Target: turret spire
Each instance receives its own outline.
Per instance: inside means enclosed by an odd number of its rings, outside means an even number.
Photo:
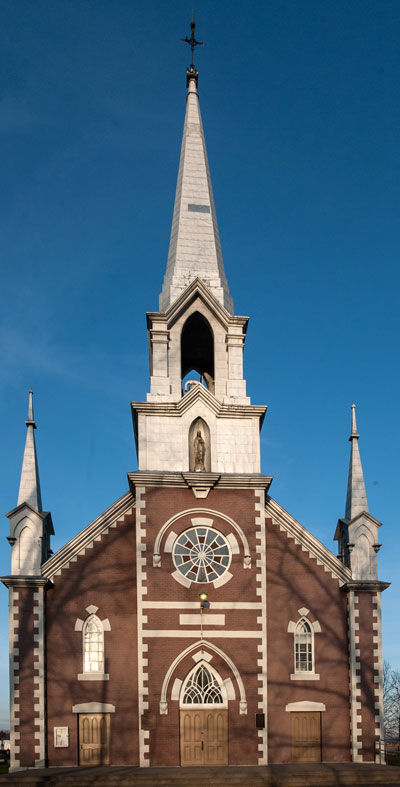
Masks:
[[[176,299],[197,276],[202,280],[212,293],[229,312],[233,314],[233,305],[226,278],[220,242],[205,142],[200,112],[197,90],[197,75],[193,62],[187,72],[188,94],[174,209],[167,266],[159,302],[160,311],[165,312]],[[194,37],[195,24],[192,20],[192,37],[184,39],[191,47],[193,56],[194,47],[200,44]]]
[[[352,404],[352,411],[351,433],[349,439],[351,443],[351,450],[346,501],[345,519],[350,521],[361,512],[368,512],[368,505],[361,461],[358,443],[359,435],[357,431],[356,416],[356,405]]]
[[[28,416],[26,421],[27,431],[21,474],[17,506],[27,502],[40,513],[42,510],[42,505],[38,466],[36,449],[34,432],[36,425],[34,420],[33,403],[33,391],[29,390]]]

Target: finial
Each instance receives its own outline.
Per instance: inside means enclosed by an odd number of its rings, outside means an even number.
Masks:
[[[32,427],[36,429],[36,425],[34,420],[33,401],[33,392],[31,388],[28,393],[29,393],[28,410],[28,416],[26,422],[25,422],[27,426],[34,426]]]
[[[191,64],[187,71],[187,86],[190,79],[195,79],[197,85],[198,73],[195,68],[194,63],[194,51],[196,46],[204,46],[206,42],[201,42],[196,40],[195,35],[195,27],[194,12],[192,16],[191,27],[191,35],[190,40],[187,36],[184,38],[179,39],[184,42],[189,44],[192,54]]]
[[[351,434],[348,441],[352,441],[355,437],[356,438],[358,439],[360,435],[359,435],[357,431],[356,416],[356,405],[352,403],[351,409],[352,407],[352,419],[351,430]]]

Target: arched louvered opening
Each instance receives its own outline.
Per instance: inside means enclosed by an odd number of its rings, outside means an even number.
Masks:
[[[198,374],[202,383],[213,393],[215,388],[214,381],[214,339],[211,327],[205,317],[198,312],[194,312],[188,319],[183,327],[181,337],[181,372],[182,384],[187,376],[191,377],[191,373],[194,372]]]

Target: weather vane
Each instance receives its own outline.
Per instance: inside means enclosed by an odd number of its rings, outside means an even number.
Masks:
[[[192,55],[191,67],[191,71],[195,71],[194,62],[194,51],[196,46],[204,46],[206,42],[200,42],[196,40],[195,35],[195,26],[194,15],[191,22],[191,36],[190,40],[187,36],[184,38],[179,39],[186,43],[188,43],[191,49]]]

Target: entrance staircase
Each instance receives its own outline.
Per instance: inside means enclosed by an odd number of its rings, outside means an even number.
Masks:
[[[295,764],[295,763],[255,767],[244,766],[189,768],[146,768],[114,766],[105,766],[81,768],[54,768],[22,771],[0,777],[0,787],[62,787],[162,787],[354,787],[372,787],[376,785],[383,787],[400,786],[400,767],[369,764],[335,763]]]

